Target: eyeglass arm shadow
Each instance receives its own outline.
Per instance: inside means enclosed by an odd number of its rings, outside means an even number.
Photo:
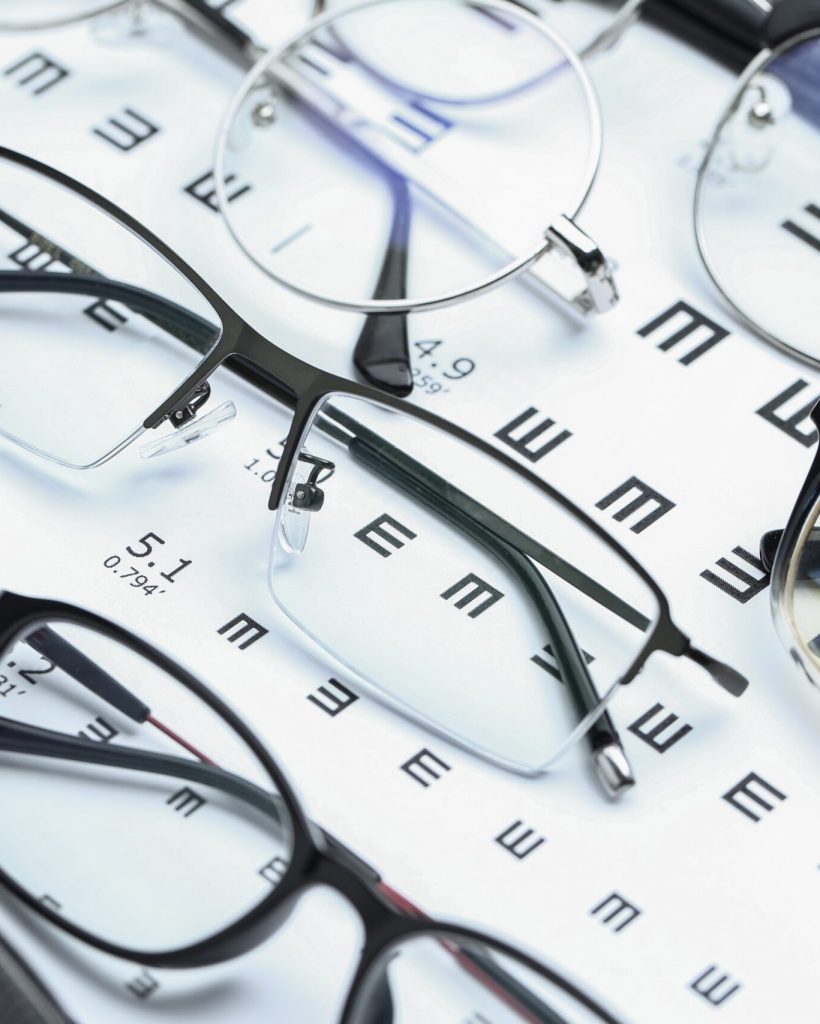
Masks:
[[[567,686],[580,721],[595,711],[601,701],[571,629],[552,590],[544,578],[520,549],[506,540],[498,528],[500,520],[487,509],[402,452],[355,424],[355,436],[348,440],[347,448],[355,460],[454,526],[462,533],[487,551],[515,576],[528,596],[534,609],[546,628],[553,654],[559,667],[562,682]],[[610,715],[604,710],[587,733],[593,764],[603,785],[610,795],[616,796],[634,784],[634,776]],[[354,430],[354,422],[333,410],[333,418]]]

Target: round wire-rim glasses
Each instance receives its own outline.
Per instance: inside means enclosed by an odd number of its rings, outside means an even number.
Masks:
[[[443,8],[481,8],[509,18],[540,35],[561,57],[582,92],[588,119],[589,149],[585,167],[573,194],[563,198],[566,219],[572,222],[583,207],[597,175],[602,150],[602,130],[600,109],[593,86],[580,58],[545,20],[509,0],[400,0],[361,0],[322,13],[274,51],[265,54],[247,74],[225,113],[219,130],[214,158],[217,195],[224,219],[232,236],[247,257],[279,284],[298,294],[327,306],[362,313],[400,313],[445,307],[484,293],[526,272],[557,246],[565,252],[566,243],[564,222],[543,226],[544,241],[476,282],[436,294],[417,298],[378,298],[353,300],[302,285],[274,269],[254,251],[236,225],[229,200],[226,178],[230,173],[231,135],[236,121],[251,94],[259,89],[260,83],[270,82],[275,94],[280,77],[274,65],[282,65],[318,32],[360,12],[375,8],[415,4]],[[628,3],[615,22],[617,31],[622,31],[622,23],[628,23],[644,0]],[[286,81],[290,87],[292,75]]]
[[[741,323],[771,345],[816,368],[820,367],[820,356],[801,348],[799,339],[787,336],[791,333],[788,323],[780,330],[765,324],[738,292],[737,285],[728,279],[728,270],[721,269],[718,255],[719,243],[709,239],[709,219],[706,212],[707,196],[713,174],[722,173],[714,165],[718,162],[721,149],[725,144],[724,133],[731,128],[733,119],[739,116],[744,104],[753,93],[758,99],[744,115],[747,120],[754,119],[753,131],[772,134],[777,128],[777,114],[766,99],[765,73],[782,58],[796,52],[806,44],[820,45],[820,23],[794,33],[789,32],[761,50],[742,72],[711,134],[698,169],[692,212],[695,239],[700,259],[712,283],[728,307]],[[820,15],[807,10],[802,20],[818,22]],[[815,323],[806,322],[805,330],[809,333],[815,330]],[[785,117],[808,116],[791,112]],[[768,33],[768,22],[764,22],[763,35]],[[788,81],[782,80],[785,88],[789,88]],[[777,146],[777,140],[772,138],[772,144]],[[772,18],[778,13],[775,6]],[[775,30],[781,27],[775,22]]]

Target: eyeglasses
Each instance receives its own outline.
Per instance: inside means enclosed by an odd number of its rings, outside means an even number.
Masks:
[[[253,949],[287,924],[289,931],[307,927],[299,899],[313,886],[332,887],[354,906],[364,925],[364,940],[346,992],[321,993],[333,1004],[318,1008],[303,990],[290,1004],[291,1013],[271,1011],[271,1019],[339,1021],[343,1024],[488,1019],[500,1024],[617,1024],[614,1016],[554,968],[487,934],[427,917],[336,838],[308,820],[274,758],[246,724],[200,681],[135,635],[75,606],[7,593],[0,594],[0,653],[5,687],[30,694],[28,701],[5,701],[0,724],[0,765],[14,774],[14,784],[0,788],[4,826],[0,864],[0,884],[42,918],[98,950],[151,967],[192,968],[226,961]],[[339,961],[350,975],[351,950],[339,950]],[[323,975],[335,978],[334,964],[323,963]],[[106,825],[89,831],[89,814]]]
[[[274,518],[269,577],[272,598],[302,632],[356,675],[369,692],[396,710],[500,766],[529,775],[543,771],[582,735],[604,786],[615,794],[633,782],[632,773],[607,707],[621,685],[632,681],[655,650],[695,660],[726,690],[738,697],[748,684],[735,671],[697,650],[672,621],[666,599],[654,579],[593,520],[512,456],[431,412],[310,366],[257,332],[167,246],[111,202],[36,160],[0,148],[0,195],[14,197],[15,212],[0,210],[0,220],[51,254],[53,269],[0,271],[4,333],[0,433],[34,453],[74,469],[100,465],[136,441],[147,458],[185,446],[236,414],[229,401],[208,413],[209,377],[224,364],[294,413],[268,499]],[[87,313],[106,303],[105,329]],[[35,229],[48,209],[49,233]],[[144,433],[169,431],[146,444]]]
[[[815,5],[790,1],[749,0],[745,3],[658,0],[647,7],[647,13],[733,67],[759,52],[743,70],[709,140],[698,172],[694,209],[697,245],[703,262],[716,287],[740,320],[770,343],[816,367],[820,365],[819,303],[816,284],[820,265],[820,208],[816,191],[820,152],[820,18]]]
[[[255,264],[283,286],[325,305],[369,314],[354,351],[354,362],[366,380],[399,395],[412,388],[405,313],[445,306],[476,296],[518,276],[553,300],[557,295],[581,315],[605,312],[618,300],[610,266],[595,243],[574,223],[596,176],[601,150],[600,112],[590,82],[578,58],[542,18],[504,0],[369,0],[328,11],[279,50],[263,57],[248,74],[222,122],[215,159],[217,189],[224,218],[235,240]],[[233,175],[259,183],[240,203],[230,203],[224,184]],[[591,5],[557,5],[593,13],[601,25],[610,17]]]
[[[792,659],[802,670],[808,683],[814,688],[820,687],[820,552],[820,452],[816,452],[811,468],[796,500],[785,529],[770,531],[762,537],[760,551],[762,564],[771,574],[771,607],[777,631]],[[820,428],[820,403],[811,411],[811,421]]]
[[[534,14],[528,5],[496,0],[369,0],[363,3],[316,2],[312,10],[322,13],[283,48],[269,53],[206,4],[185,0],[178,12],[195,23],[206,15],[208,28],[251,70],[230,106],[218,136],[215,175],[218,198],[229,229],[244,252],[275,281],[319,303],[368,314],[354,350],[354,363],[366,381],[394,394],[408,395],[413,387],[405,313],[451,304],[489,290],[519,275],[548,299],[560,298],[581,315],[606,312],[617,302],[617,291],[609,265],[595,242],[574,223],[596,177],[601,151],[600,113],[588,76],[572,50],[545,22],[566,28],[585,56],[612,44],[644,0],[610,4],[540,0]],[[18,14],[27,22],[54,23],[54,0]],[[255,185],[233,204],[225,186],[236,174]],[[98,13],[101,5],[85,2],[70,13],[73,19]]]

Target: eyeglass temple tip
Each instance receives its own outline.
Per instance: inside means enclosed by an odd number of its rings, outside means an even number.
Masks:
[[[710,674],[713,680],[728,693],[735,697],[743,696],[749,685],[749,680],[738,671],[727,664],[690,645],[684,653],[688,657]]]

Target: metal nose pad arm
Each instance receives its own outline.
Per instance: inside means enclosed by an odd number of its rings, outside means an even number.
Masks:
[[[226,401],[201,418],[197,415],[202,406],[208,401],[211,391],[208,382],[203,382],[165,417],[174,427],[173,433],[142,445],[139,450],[142,457],[146,459],[165,454],[185,447],[211,434],[225,423],[233,419],[238,414],[233,401]]]
[[[785,89],[781,104],[777,102],[776,87],[768,89],[763,83],[751,84],[741,98],[731,136],[730,155],[732,170],[743,172],[756,172],[766,169],[774,154],[779,136],[779,125],[791,111],[791,98]]]
[[[291,485],[288,491],[281,527],[281,538],[289,554],[299,554],[305,549],[310,525],[310,513],[321,511],[324,504],[325,494],[319,484],[330,478],[335,471],[335,464],[328,460],[303,452],[299,455]]]

